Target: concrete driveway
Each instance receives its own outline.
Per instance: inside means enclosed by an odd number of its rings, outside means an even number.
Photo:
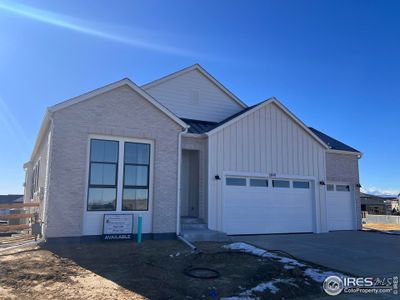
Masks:
[[[283,250],[300,259],[322,265],[329,268],[359,276],[400,276],[400,235],[392,235],[375,232],[353,231],[343,231],[339,232],[335,232],[316,234],[293,234],[238,236],[231,237],[235,241],[239,241],[246,242],[265,249]]]

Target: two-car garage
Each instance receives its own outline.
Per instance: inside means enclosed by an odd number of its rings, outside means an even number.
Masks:
[[[229,234],[252,234],[275,233],[300,232],[314,232],[314,215],[315,215],[313,194],[314,186],[313,181],[301,179],[288,179],[268,178],[244,176],[227,176],[225,179],[223,193],[223,230]]]
[[[225,176],[223,186],[223,230],[228,234],[252,234],[285,233],[315,232],[315,187],[314,180],[257,177],[249,176]],[[354,216],[354,211],[350,184],[341,184],[327,183],[326,188],[326,197],[327,225],[329,231],[338,230],[351,230],[355,229]]]
[[[208,132],[208,186],[207,221],[209,229],[225,232],[232,235],[237,234],[302,233],[320,233],[337,230],[354,230],[360,227],[358,187],[358,160],[360,153],[334,139],[306,126],[296,117],[277,101],[273,99],[264,102]]]

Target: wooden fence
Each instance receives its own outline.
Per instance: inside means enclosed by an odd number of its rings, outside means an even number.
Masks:
[[[30,230],[32,225],[28,224],[20,224],[16,225],[2,224],[0,222],[0,233],[9,233],[18,232],[24,230]],[[29,203],[20,203],[4,204],[0,204],[0,209],[17,209],[34,208],[38,208],[40,203],[36,202],[31,202]],[[7,214],[0,214],[0,220],[13,220],[17,219],[22,220],[30,219],[35,215],[32,213],[27,213],[23,212],[25,213]]]

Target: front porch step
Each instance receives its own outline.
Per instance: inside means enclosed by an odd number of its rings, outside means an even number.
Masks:
[[[198,230],[203,229],[208,229],[206,224],[204,223],[194,223],[182,224],[181,222],[181,230],[191,230],[200,229]]]
[[[205,224],[205,223],[202,219],[195,217],[181,217],[181,222],[182,226],[184,224]]]
[[[181,230],[181,235],[186,239],[192,242],[208,241],[223,242],[230,241],[230,239],[225,233],[217,231],[206,229],[184,229],[186,230]]]

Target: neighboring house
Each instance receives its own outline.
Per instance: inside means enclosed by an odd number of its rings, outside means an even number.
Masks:
[[[0,195],[0,204],[8,204],[19,203],[23,203],[24,197],[24,195],[13,194],[9,194],[7,195]],[[5,209],[0,208],[0,215],[7,215],[11,213],[16,213],[20,211],[20,209],[16,209],[4,208]],[[7,224],[14,225],[19,224],[19,220],[12,219],[12,220],[5,219],[1,219],[1,216],[0,219],[0,224]]]
[[[44,232],[46,238],[102,235],[104,213],[133,214],[136,223],[138,216],[143,216],[143,232],[157,238],[181,234],[181,217],[198,218],[209,229],[230,234],[249,234],[303,232],[326,232],[332,230],[356,230],[361,228],[360,212],[358,159],[362,156],[360,152],[306,125],[274,97],[249,107],[197,64],[139,87],[127,78],[51,107],[46,112],[30,161],[25,164],[26,174],[25,202],[34,199],[41,202],[41,218],[45,221]]]
[[[395,197],[381,196],[374,195],[362,193],[360,194],[361,204],[361,210],[370,213],[368,214],[383,215],[392,214],[394,208],[397,212],[399,208],[399,199]]]

